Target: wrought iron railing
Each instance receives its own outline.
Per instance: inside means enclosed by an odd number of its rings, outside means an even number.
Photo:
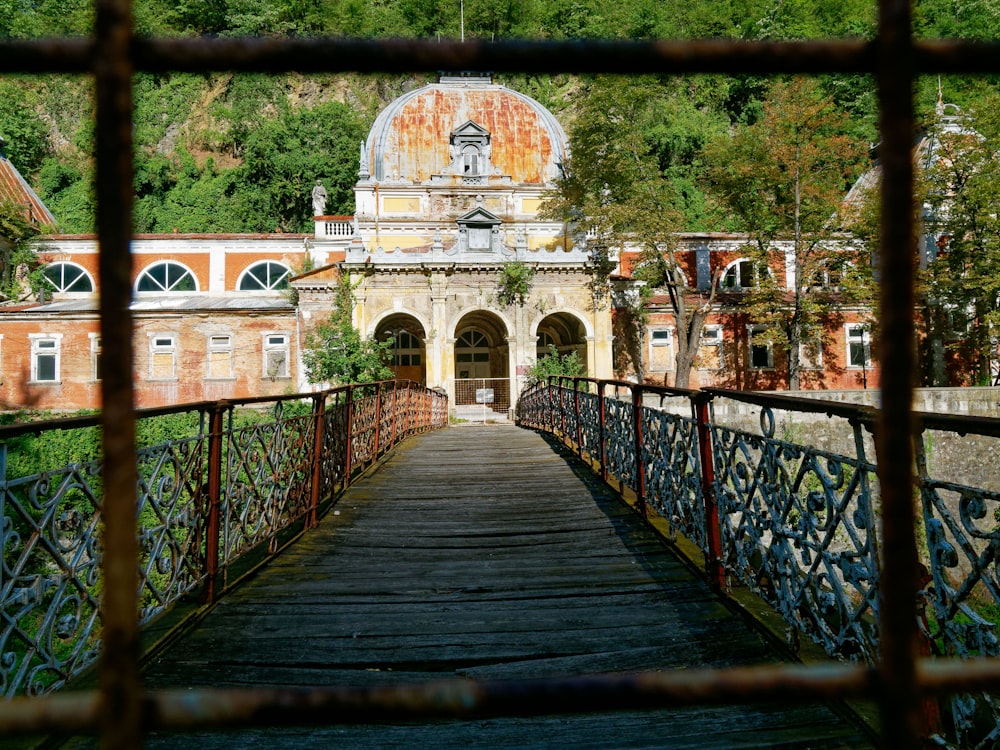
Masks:
[[[832,656],[862,664],[875,664],[879,657],[879,498],[873,442],[877,413],[872,408],[776,395],[710,389],[693,391],[578,378],[554,378],[526,389],[517,406],[518,422],[560,435],[609,482],[634,499],[640,512],[654,511],[702,550],[709,578],[719,587],[738,582],[768,601],[785,620],[790,645],[797,647],[799,633],[815,640]],[[1000,579],[996,566],[1000,550],[1000,486],[989,486],[996,472],[976,470],[995,453],[1000,419],[920,414],[913,434],[916,459],[914,486],[923,512],[918,522],[922,577],[920,618],[924,654],[965,658],[999,655]],[[994,746],[1000,736],[1000,703],[992,694],[972,692],[951,696],[939,721],[936,703],[926,709],[942,742],[974,747]],[[940,467],[932,467],[928,458],[936,453]]]
[[[278,398],[192,404],[137,413],[141,442],[136,453],[136,512],[138,521],[140,622],[148,623],[185,597],[214,598],[236,578],[249,552],[272,554],[297,531],[315,524],[320,511],[356,476],[404,438],[429,429],[447,426],[447,397],[411,383],[390,381]],[[96,416],[0,427],[0,537],[3,541],[0,575],[0,694],[43,694],[58,688],[95,662],[100,646],[101,543],[102,509],[105,503]]]

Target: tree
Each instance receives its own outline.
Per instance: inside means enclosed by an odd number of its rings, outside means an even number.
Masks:
[[[925,271],[921,274],[923,298],[927,301],[927,337],[930,343],[930,382],[942,384],[944,366],[940,349],[949,349],[972,368],[972,381],[987,385],[991,380],[991,366],[997,357],[997,328],[1000,323],[1000,219],[996,208],[1000,201],[1000,128],[994,117],[1000,96],[990,94],[966,114],[945,115],[943,108],[927,143],[929,162],[923,178],[923,198],[925,206],[925,227],[932,253]]]
[[[0,202],[0,299],[17,300],[25,293],[25,283],[31,284],[30,274],[38,263],[30,243],[39,231],[29,220],[25,213],[25,207],[11,200]]]
[[[391,340],[381,342],[362,339],[360,332],[353,326],[352,315],[354,304],[353,286],[347,274],[342,274],[336,287],[333,308],[328,320],[317,325],[314,331],[308,335],[303,356],[308,380],[312,383],[331,383],[338,385],[379,381],[393,378],[394,374],[388,365],[392,344]]]
[[[797,78],[774,85],[759,121],[739,128],[731,138],[716,139],[707,150],[709,184],[736,219],[748,238],[746,268],[734,284],[744,291],[744,304],[751,321],[767,325],[753,342],[778,347],[786,352],[788,388],[799,389],[801,364],[800,349],[820,339],[831,316],[848,303],[870,301],[869,263],[844,233],[844,196],[862,168],[865,152],[862,144],[848,136],[850,123],[812,79]]]
[[[690,286],[677,243],[677,232],[686,220],[680,207],[686,203],[678,186],[662,169],[657,147],[662,147],[661,86],[654,78],[599,77],[592,80],[578,106],[578,116],[569,134],[572,156],[555,194],[546,203],[547,214],[565,221],[571,234],[589,233],[593,279],[591,286],[597,306],[605,303],[610,290],[613,249],[639,248],[640,257],[636,275],[646,286],[619,299],[619,352],[642,380],[641,336],[652,288],[666,289],[679,338],[675,386],[687,387],[701,331],[711,303],[712,289],[701,292]]]

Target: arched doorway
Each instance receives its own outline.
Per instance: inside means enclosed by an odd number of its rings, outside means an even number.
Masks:
[[[416,318],[405,314],[393,314],[381,321],[376,330],[375,338],[379,341],[388,341],[392,343],[389,353],[389,366],[393,371],[395,380],[407,380],[416,382],[422,385],[426,384],[426,357],[424,328]]]
[[[464,419],[475,420],[497,418],[506,418],[510,405],[509,358],[508,331],[504,321],[494,314],[486,311],[478,311],[464,315],[456,326],[454,342],[454,400],[457,416]]]
[[[575,352],[580,360],[585,374],[590,372],[587,353],[587,335],[584,323],[570,313],[556,313],[547,316],[539,322],[536,332],[537,339],[536,348],[536,355],[538,359],[551,353],[551,347],[555,347],[558,354],[563,356]]]

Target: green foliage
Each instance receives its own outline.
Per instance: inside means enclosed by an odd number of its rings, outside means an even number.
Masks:
[[[0,299],[19,299],[31,290],[32,273],[37,266],[37,260],[31,246],[31,242],[39,230],[28,220],[24,206],[12,201],[1,201],[0,206]]]
[[[345,273],[339,280],[330,317],[327,321],[317,324],[315,330],[308,335],[303,357],[308,379],[312,383],[330,383],[336,385],[370,382],[394,378],[394,374],[389,365],[393,340],[379,341],[362,339],[360,332],[352,325],[352,315],[354,303],[353,287],[349,277]]]
[[[844,196],[864,167],[865,147],[850,136],[849,119],[813,79],[796,78],[774,84],[760,120],[738,129],[732,137],[717,138],[706,151],[710,186],[739,222],[738,227],[749,235],[747,277],[739,281],[745,292],[742,302],[752,321],[767,325],[766,332],[757,337],[758,343],[774,344],[787,352],[789,389],[799,386],[799,345],[815,336],[826,320],[845,303],[872,301],[860,281],[869,264],[865,255],[847,245],[842,232],[847,220],[841,217]],[[784,279],[767,269],[788,269],[796,281],[789,292]],[[789,254],[777,248],[778,241],[791,247]],[[847,290],[860,294],[862,298],[848,298]]]
[[[987,92],[980,105],[957,117],[948,128],[942,120],[932,135],[934,158],[926,171],[923,198],[930,211],[927,217],[927,233],[940,238],[937,257],[931,261],[922,277],[924,297],[932,301],[929,317],[930,334],[941,341],[972,365],[974,383],[989,384],[990,365],[996,354],[996,331],[1000,323],[1000,223],[996,208],[1000,200],[1000,130],[995,115],[1000,96]]]
[[[516,304],[524,306],[533,284],[535,273],[535,268],[521,261],[509,261],[504,263],[498,273],[496,297],[499,303],[506,306]]]
[[[561,355],[555,345],[550,344],[548,353],[540,357],[531,367],[528,373],[528,378],[532,381],[543,380],[550,376],[583,377],[586,373],[586,369],[577,351],[572,351]]]

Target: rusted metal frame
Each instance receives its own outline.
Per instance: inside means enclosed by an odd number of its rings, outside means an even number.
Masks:
[[[606,423],[605,382],[601,381],[598,384],[599,414],[599,424],[600,474],[601,478],[604,483],[608,483],[608,457],[607,442]]]
[[[869,406],[829,401],[771,393],[740,391],[708,387],[699,391],[718,397],[749,404],[781,410],[824,414],[862,422],[871,426],[876,421],[877,410]]]
[[[101,391],[103,407],[101,417],[104,491],[103,516],[103,546],[102,641],[99,682],[101,690],[100,723],[102,749],[135,748],[141,744],[142,716],[140,700],[138,602],[138,545],[136,523],[136,499],[135,430],[131,296],[132,261],[131,252],[133,189],[132,134],[132,24],[130,0],[96,0],[94,46],[101,52],[93,57],[96,107],[96,222],[99,239],[100,332],[104,346],[101,361]]]
[[[705,569],[709,584],[715,589],[720,591],[726,589],[726,576],[722,545],[721,526],[715,492],[714,454],[710,421],[710,404],[714,397],[709,393],[694,395],[690,400],[697,427],[698,453],[700,468],[700,482],[704,505],[706,546],[705,555]]]
[[[636,507],[643,518],[648,517],[648,508],[645,495],[646,478],[645,473],[645,462],[643,458],[642,399],[644,388],[641,384],[635,384],[631,386],[634,441],[634,457],[635,469],[633,489],[636,497]]]
[[[580,410],[580,392],[579,388],[581,380],[574,377],[573,384],[573,398],[576,433],[577,451],[580,459],[584,461],[584,449]]]
[[[374,428],[373,447],[371,457],[371,463],[376,463],[381,452],[381,441],[382,403],[383,382],[375,383]]]
[[[355,386],[349,384],[346,389],[346,416],[345,463],[343,483],[345,489],[351,482],[351,478],[353,469],[354,437],[353,433],[354,423],[354,414],[353,416]]]
[[[196,731],[205,729],[344,724],[378,724],[437,719],[469,719],[639,710],[713,704],[780,702],[797,703],[828,699],[871,699],[877,689],[878,675],[869,667],[832,663],[821,667],[796,665],[741,667],[724,670],[698,669],[586,675],[542,680],[482,680],[454,679],[400,685],[359,688],[180,689],[152,692],[141,696],[145,712],[144,730]],[[51,730],[54,725],[74,733],[92,732],[100,698],[93,692],[63,694],[31,699],[17,698],[0,706],[0,730],[9,735]]]
[[[306,528],[314,528],[318,523],[318,511],[320,499],[322,476],[323,453],[324,447],[326,391],[315,395],[313,399],[313,450],[311,487],[309,509],[306,522]]]
[[[869,73],[875,71],[879,42],[849,40],[762,42],[736,40],[648,41],[604,40],[488,42],[484,41],[372,40],[336,37],[304,39],[254,38],[213,39],[169,38],[133,40],[134,69],[149,72],[231,70],[254,72],[356,72],[411,73],[416,70],[490,69],[498,72],[583,73],[731,72],[737,70],[749,73]],[[0,45],[0,73],[89,73],[99,47],[90,39],[7,40]],[[916,73],[963,73],[997,71],[1000,64],[1000,43],[962,40],[924,40],[913,43],[913,65]]]
[[[881,156],[883,175],[881,188],[880,297],[881,407],[875,436],[878,472],[882,497],[882,552],[880,625],[879,702],[883,740],[886,747],[917,747],[921,741],[920,705],[915,670],[917,647],[916,595],[918,559],[914,531],[913,453],[911,439],[913,417],[911,413],[915,364],[913,311],[916,239],[914,225],[914,183],[912,147],[915,130],[913,91],[916,73],[914,57],[910,0],[880,0],[877,81],[880,105]]]
[[[220,557],[222,464],[222,448],[224,437],[224,416],[229,407],[223,402],[218,402],[209,413],[209,424],[207,500],[208,505],[205,523],[205,586],[203,591],[202,600],[207,603],[215,602],[216,594],[216,580],[219,570]]]

